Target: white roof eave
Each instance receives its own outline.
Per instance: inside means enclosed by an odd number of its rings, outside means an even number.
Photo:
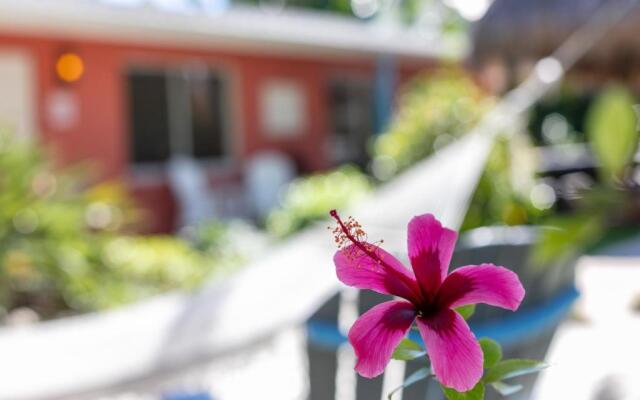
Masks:
[[[53,35],[71,38],[89,38],[131,42],[198,47],[222,47],[258,49],[265,51],[287,51],[300,53],[336,55],[340,53],[356,55],[388,54],[417,59],[460,59],[463,54],[442,43],[431,43],[415,30],[380,26],[375,23],[367,23],[342,17],[306,12],[285,11],[280,13],[271,13],[252,8],[233,8],[219,13],[195,12],[170,12],[151,7],[121,7],[101,3],[95,0],[0,0],[0,31]]]

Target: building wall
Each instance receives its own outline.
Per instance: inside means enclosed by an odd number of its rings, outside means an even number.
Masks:
[[[125,76],[130,67],[176,67],[198,63],[220,69],[230,80],[230,130],[233,146],[230,162],[210,165],[209,174],[213,187],[241,180],[243,161],[260,150],[277,149],[293,157],[301,173],[325,169],[331,164],[327,146],[331,129],[328,119],[327,100],[327,84],[332,78],[353,75],[373,80],[375,72],[374,60],[360,57],[344,58],[303,58],[281,55],[236,54],[227,50],[211,51],[171,48],[149,47],[81,40],[69,40],[19,35],[0,34],[0,52],[17,50],[31,57],[35,81],[35,134],[52,146],[63,164],[83,162],[91,166],[98,179],[123,179],[132,190],[142,207],[150,211],[145,231],[170,231],[175,225],[175,203],[162,173],[142,173],[133,168],[130,158],[128,97]],[[306,110],[307,122],[303,131],[291,137],[275,139],[268,136],[261,125],[259,104],[260,88],[271,79],[282,79],[296,82],[306,93]],[[80,80],[71,84],[65,84],[56,79],[55,62],[62,51],[74,51],[84,60],[85,72]],[[400,66],[399,83],[429,63]]]

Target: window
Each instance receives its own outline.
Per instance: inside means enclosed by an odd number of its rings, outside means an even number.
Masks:
[[[176,155],[185,155],[199,159],[217,159],[225,157],[228,153],[225,127],[225,85],[221,77],[215,73],[205,70],[194,69],[185,71],[175,70],[133,71],[128,74],[128,83],[130,99],[131,143],[131,158],[134,163],[146,163],[163,162]]]
[[[306,101],[304,89],[296,81],[280,80],[271,80],[264,83],[261,89],[260,94],[261,123],[267,135],[274,138],[283,138],[292,137],[302,134],[306,126]]]
[[[329,89],[329,107],[333,132],[333,160],[338,163],[347,162],[353,162],[363,165],[368,161],[367,148],[367,143],[373,132],[374,121],[372,92],[370,84],[366,80],[342,79],[331,83]]]

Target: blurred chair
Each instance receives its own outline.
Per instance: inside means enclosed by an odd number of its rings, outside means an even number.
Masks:
[[[190,225],[213,219],[216,215],[216,203],[213,192],[210,187],[205,170],[199,165],[195,159],[186,156],[180,155],[171,158],[168,164],[168,176],[171,189],[175,196],[178,206],[178,226]]]
[[[279,202],[279,197],[281,192],[294,178],[296,169],[293,161],[287,155],[274,151],[259,152],[251,158],[246,165],[245,170],[245,187],[247,198],[247,202],[251,210],[252,215],[260,219],[264,218]]]

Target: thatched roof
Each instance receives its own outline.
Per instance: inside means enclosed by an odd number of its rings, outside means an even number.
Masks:
[[[524,60],[535,60],[551,54],[556,48],[562,44],[571,33],[591,19],[604,6],[625,7],[629,0],[495,0],[483,18],[474,27],[474,47],[472,59],[476,64],[483,64],[489,60],[498,59],[504,60],[509,64]],[[640,68],[640,5],[636,4],[628,14],[593,47],[575,68],[594,70],[620,75],[628,74],[636,68]]]

